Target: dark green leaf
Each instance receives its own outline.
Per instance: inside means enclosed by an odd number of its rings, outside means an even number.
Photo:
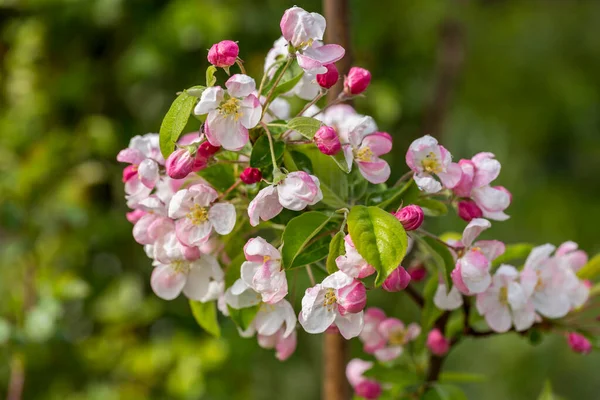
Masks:
[[[294,130],[298,132],[307,139],[312,140],[314,136],[317,131],[323,124],[322,122],[314,118],[309,117],[299,116],[291,119],[288,123],[288,128]]]
[[[307,247],[313,238],[322,231],[325,226],[330,219],[330,217],[320,212],[313,211],[305,213],[291,220],[287,225],[282,235],[283,245],[281,252],[283,267],[288,269],[306,264],[299,264],[303,259],[296,260],[301,252],[306,251]]]
[[[441,383],[477,383],[484,382],[488,379],[485,375],[481,374],[461,372],[447,371],[449,372],[442,372],[439,379]]]
[[[204,169],[199,172],[199,175],[202,177],[216,189],[222,192],[226,190],[230,187],[235,183],[234,171],[233,165],[229,164],[216,164]]]
[[[257,305],[240,309],[235,309],[229,306],[228,307],[230,317],[237,326],[243,331],[247,330],[250,325],[254,319],[260,308],[262,304],[257,304]]]
[[[258,139],[254,144],[251,155],[250,160],[250,166],[256,168],[263,168],[272,165],[271,155],[268,137],[267,138],[266,134],[258,138]],[[283,156],[285,148],[285,143],[280,141],[274,140],[273,146],[275,155],[277,160]]]
[[[292,268],[298,267],[315,263],[322,260],[326,258],[329,252],[329,247],[332,237],[329,235],[313,239],[306,247],[304,251],[299,254],[294,261]]]
[[[597,278],[600,274],[600,254],[596,254],[591,260],[577,272],[577,276],[581,279],[593,280]]]
[[[534,247],[532,244],[524,243],[519,243],[517,244],[507,245],[504,253],[498,257],[492,262],[492,266],[496,267],[502,264],[511,264],[518,260],[525,260],[533,248]]]
[[[426,198],[420,198],[413,203],[420,206],[423,210],[426,216],[436,217],[446,215],[448,211],[447,205],[437,200]]]
[[[415,202],[420,192],[417,186],[412,179],[402,186],[388,189],[382,192],[374,193],[369,196],[368,201],[368,205],[376,205],[385,210],[391,211],[395,211],[401,204],[406,205],[411,204]]]
[[[290,151],[286,149],[284,152],[284,165],[288,171],[303,171],[308,173],[312,173],[312,164],[309,158],[305,155],[297,151]]]
[[[338,256],[345,254],[345,242],[344,240],[345,236],[344,232],[338,232],[333,238],[330,243],[329,252],[326,263],[326,268],[328,273],[331,274],[339,270],[335,261]]]
[[[447,246],[446,246],[435,239],[427,236],[419,237],[421,236],[415,236],[415,237],[421,246],[424,252],[430,256],[429,260],[438,272],[443,276],[447,289],[450,290],[452,286],[451,273],[455,266],[455,261]]]
[[[217,318],[216,304],[217,303],[213,301],[204,303],[198,301],[190,300],[189,303],[194,317],[197,323],[206,331],[210,334],[216,337],[220,337],[220,329]]]
[[[398,267],[406,254],[407,244],[407,235],[401,223],[391,214],[377,207],[354,206],[350,211],[348,218],[349,233],[355,246],[363,258],[377,270],[376,286],[380,286],[389,274]]]
[[[175,145],[187,123],[191,113],[198,99],[198,98],[190,95],[183,91],[175,100],[168,111],[163,120],[160,128],[159,141],[161,151],[165,159],[174,151]]]
[[[452,386],[454,385],[435,383],[433,387],[426,392],[422,399],[425,400],[468,400],[466,396],[462,390],[457,386]]]
[[[285,62],[278,68],[273,76],[266,85],[265,85],[261,94],[266,96],[273,87],[278,78],[283,71],[283,75],[273,92],[272,99],[280,95],[288,92],[294,88],[301,79],[304,73],[304,71],[298,66],[297,61],[294,60],[286,70]]]

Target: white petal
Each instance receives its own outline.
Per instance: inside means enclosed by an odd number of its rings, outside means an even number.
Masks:
[[[343,316],[336,312],[335,323],[339,330],[341,335],[348,340],[358,336],[362,330],[364,325],[364,312],[360,311],[359,313],[348,313]]]
[[[207,114],[211,111],[215,110],[220,104],[223,100],[224,92],[222,88],[218,86],[209,87],[204,90],[201,96],[200,100],[195,107],[194,114],[199,115]]]
[[[235,225],[236,221],[236,215],[235,208],[232,204],[228,203],[215,203],[210,209],[208,213],[208,218],[216,232],[222,235],[226,235],[230,233],[233,229]]]
[[[491,227],[491,223],[488,220],[480,218],[476,218],[471,220],[467,226],[463,231],[462,242],[465,247],[470,247],[473,243],[476,238],[485,230]]]
[[[154,268],[151,278],[151,287],[157,296],[165,300],[173,300],[180,294],[186,282],[186,275],[176,271],[169,265],[162,265],[162,264]]]

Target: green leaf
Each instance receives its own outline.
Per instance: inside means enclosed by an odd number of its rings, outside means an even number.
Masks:
[[[447,384],[435,383],[432,388],[428,390],[422,398],[424,400],[468,400],[462,389],[457,386]]]
[[[315,263],[324,259],[328,256],[329,252],[329,246],[332,239],[330,235],[314,238],[307,246],[306,249],[299,254],[294,261],[292,268],[298,267]]]
[[[313,238],[322,231],[331,218],[324,213],[312,211],[303,214],[291,220],[287,225],[282,236],[283,246],[281,251],[283,268],[288,269],[305,265],[301,263],[307,260],[298,256],[309,249],[307,248]]]
[[[513,263],[517,260],[525,260],[535,245],[527,243],[519,243],[517,244],[507,245],[504,253],[495,259],[492,263],[492,267],[496,267],[502,264]]]
[[[298,65],[297,61],[295,59],[285,71],[277,86],[273,92],[272,98],[274,98],[293,89],[303,76],[304,72]],[[285,68],[286,63],[283,63],[277,70],[269,82],[265,85],[261,94],[266,96],[273,87],[274,84]]]
[[[590,261],[577,272],[577,276],[581,279],[593,280],[600,275],[600,254],[596,254]]]
[[[344,173],[349,174],[351,171],[351,164],[350,167],[349,167],[344,154],[342,150],[336,154],[330,157],[336,164]]]
[[[207,87],[213,87],[217,80],[215,76],[213,75],[216,73],[217,69],[218,68],[213,65],[212,65],[207,68],[206,73],[206,83]]]
[[[455,261],[447,246],[446,246],[433,238],[426,236],[421,237],[416,235],[415,237],[423,249],[424,252],[431,256],[430,261],[438,272],[443,276],[448,291],[452,288],[451,273],[455,266]]]
[[[189,303],[194,317],[197,323],[206,331],[210,334],[216,337],[220,337],[220,329],[217,318],[216,304],[217,303],[213,301],[204,303],[198,301],[190,300]]]
[[[446,215],[448,211],[446,204],[434,199],[425,198],[421,198],[417,200],[416,199],[415,204],[419,205],[423,210],[426,216],[435,217]]]
[[[272,165],[271,155],[268,137],[265,135],[259,137],[257,141],[254,144],[250,158],[250,166],[256,168],[262,168],[267,167]],[[274,140],[273,146],[276,159],[277,160],[283,156],[285,148],[285,143],[281,141]]]
[[[546,381],[542,390],[542,391],[538,397],[537,400],[557,400],[556,396],[553,393],[552,387],[550,381]]]
[[[247,330],[250,325],[254,319],[260,308],[262,304],[257,304],[257,305],[245,308],[237,309],[227,306],[229,311],[230,317],[237,326],[243,331]]]
[[[440,317],[443,312],[435,306],[433,301],[438,285],[438,278],[437,274],[432,274],[425,285],[423,292],[424,306],[421,315],[421,322],[422,332],[429,332],[433,326],[436,320]],[[425,345],[426,335],[422,333],[417,340],[417,347],[421,348]]]
[[[206,87],[201,85],[198,85],[194,86],[185,90],[185,92],[191,96],[198,97],[199,99],[206,88]]]
[[[481,374],[461,372],[447,371],[449,372],[441,372],[439,380],[443,383],[479,383],[484,382],[488,379],[485,375]]]
[[[160,136],[159,142],[161,151],[165,159],[174,151],[175,145],[187,123],[198,98],[190,95],[183,91],[174,101],[164,118],[161,124],[159,136]]]
[[[400,187],[391,188],[381,192],[371,194],[367,200],[369,205],[376,205],[384,210],[395,211],[401,204],[406,205],[414,203],[416,200],[420,192],[417,186],[412,179],[404,185]]]
[[[327,271],[330,275],[338,270],[336,262],[336,258],[341,255],[345,255],[345,242],[344,240],[345,236],[344,232],[338,232],[333,238],[330,243],[329,248],[329,253],[327,257],[326,266]]]
[[[403,386],[410,386],[408,385],[419,383],[421,379],[417,375],[415,371],[411,370],[405,365],[386,366],[381,364],[375,364],[363,373],[363,377],[372,378],[380,382],[399,384]]]
[[[314,136],[317,131],[323,124],[322,122],[312,117],[307,117],[301,116],[291,119],[288,123],[288,128],[294,130],[298,132],[307,139],[312,140]]]
[[[229,264],[225,272],[225,288],[229,288],[234,284],[236,280],[240,278],[241,265],[246,261],[245,256],[243,252],[239,253]]]
[[[199,171],[199,175],[203,178],[209,183],[217,190],[222,192],[226,190],[235,183],[234,169],[232,164],[215,164],[208,167],[203,170]]]
[[[401,223],[391,214],[377,207],[356,206],[351,209],[347,220],[350,234],[353,242],[362,257],[377,270],[376,286],[380,286],[389,274],[398,267],[406,254],[407,244],[407,235]]]

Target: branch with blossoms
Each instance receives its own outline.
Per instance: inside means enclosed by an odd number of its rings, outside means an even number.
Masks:
[[[382,156],[392,151],[392,135],[379,130],[373,118],[360,114],[345,102],[367,91],[372,76],[365,69],[353,67],[344,79],[344,90],[333,103],[324,106],[320,101],[340,77],[334,63],[345,55],[342,46],[322,43],[326,23],[323,16],[294,7],[286,11],[280,23],[282,34],[267,55],[260,85],[245,72],[236,41],[217,42],[209,51],[205,85],[196,85],[180,92],[163,120],[159,134],[136,135],[116,159],[127,164],[122,176],[135,240],[143,245],[154,267],[149,281],[153,291],[163,300],[173,300],[183,293],[189,300],[193,317],[209,334],[220,335],[218,312],[235,322],[242,337],[256,337],[260,347],[275,350],[277,359],[285,360],[295,352],[299,329],[311,334],[338,333],[348,340],[358,337],[371,360],[353,359],[347,366],[347,377],[359,398],[376,399],[385,392],[402,399],[451,390],[441,381],[444,356],[466,336],[485,337],[514,330],[529,338],[554,331],[565,335],[573,351],[589,353],[598,332],[578,319],[599,290],[588,282],[600,272],[598,259],[591,260],[571,241],[559,246],[506,245],[499,240],[476,240],[490,225],[510,218],[505,212],[512,200],[510,192],[501,186],[492,186],[502,167],[492,153],[484,152],[455,163],[449,151],[429,135],[413,141],[406,154],[408,170],[396,184],[386,185],[392,171]],[[408,324],[373,307],[367,308],[367,289],[406,293],[421,309],[421,320]],[[427,219],[445,216],[453,208],[467,224],[462,235],[438,235],[426,230]],[[305,271],[311,281],[297,310],[288,288],[298,288],[297,274]],[[294,114],[287,99],[295,96],[307,102]],[[192,115],[197,119],[197,132],[181,135]],[[216,84],[219,67],[229,76],[223,87]],[[230,75],[236,65],[240,72]]]

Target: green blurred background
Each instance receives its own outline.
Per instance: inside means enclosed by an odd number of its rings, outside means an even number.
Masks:
[[[279,20],[284,10],[296,3],[309,11],[321,11],[320,1],[247,0],[0,0],[0,387],[4,396],[12,372],[25,365],[25,399],[318,399],[320,391],[320,338],[301,333],[297,354],[281,365],[271,351],[260,349],[254,339],[240,339],[231,321],[223,321],[223,339],[212,339],[196,325],[183,298],[167,303],[156,298],[149,289],[150,262],[131,236],[131,225],[126,220],[120,169],[115,157],[134,135],[156,131],[176,91],[203,82],[208,47],[222,39],[237,40],[250,74],[260,80],[264,55],[279,35]],[[455,70],[439,136],[456,158],[469,157],[479,151],[493,151],[504,166],[499,182],[514,194],[510,220],[495,224],[488,236],[514,242],[556,243],[572,239],[593,255],[600,250],[597,231],[600,215],[600,1],[537,1],[351,0],[354,63],[372,70],[374,79],[366,98],[356,101],[358,110],[371,115],[396,139],[393,154],[389,156],[395,178],[405,173],[404,152],[410,142],[424,132],[436,86],[448,71],[440,71],[438,54],[444,54],[443,26],[452,25],[463,33],[464,62]],[[547,378],[552,381],[555,391],[565,399],[598,399],[600,355],[582,357],[571,353],[561,336],[547,337],[538,347],[513,334],[491,339],[467,340],[448,357],[447,370],[487,373],[488,382],[462,385],[470,399],[535,399]],[[369,303],[408,320],[418,319],[418,312],[403,294],[370,296]],[[460,229],[464,224],[453,215],[431,229]],[[361,357],[360,342],[353,340],[353,354]]]

